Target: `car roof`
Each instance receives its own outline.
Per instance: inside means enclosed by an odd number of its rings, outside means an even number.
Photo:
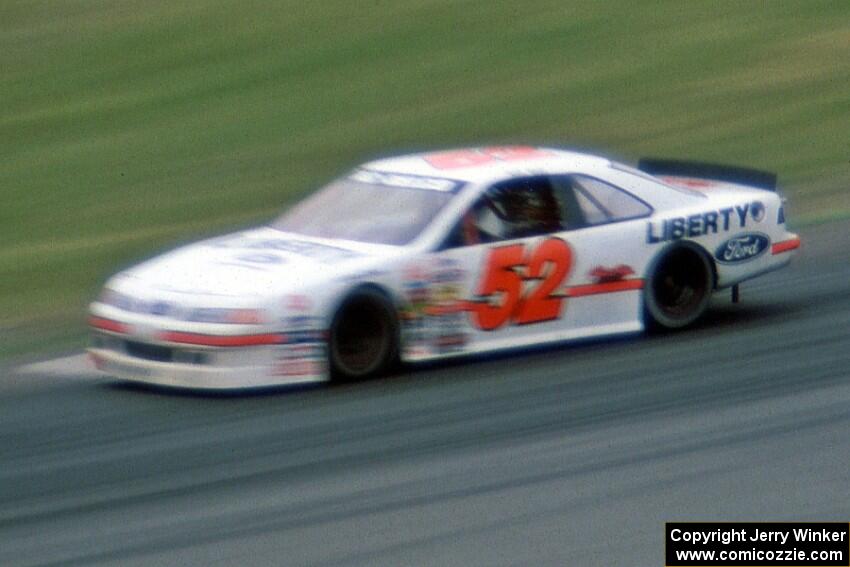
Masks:
[[[375,160],[362,165],[365,169],[422,176],[448,178],[471,183],[488,182],[525,174],[531,175],[565,171],[585,173],[593,173],[610,167],[611,161],[602,157],[566,150],[542,147],[522,146],[492,146],[461,148],[417,153]]]

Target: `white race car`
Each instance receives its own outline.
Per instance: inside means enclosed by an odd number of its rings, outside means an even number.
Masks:
[[[801,239],[786,230],[782,200],[775,192],[775,175],[749,169],[672,161],[642,160],[637,169],[604,158],[555,149],[509,146],[416,154],[367,163],[306,198],[269,225],[184,246],[113,276],[89,310],[94,342],[88,352],[99,370],[121,379],[177,387],[227,389],[357,378],[381,372],[400,362],[415,362],[545,344],[577,338],[637,332],[648,326],[673,329],[691,324],[705,311],[713,291],[730,287],[737,301],[737,283],[786,265]]]

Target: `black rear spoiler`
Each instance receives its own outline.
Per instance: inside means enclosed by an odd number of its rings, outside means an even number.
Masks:
[[[661,176],[673,176],[702,178],[745,185],[772,191],[776,190],[778,176],[774,173],[748,168],[690,161],[649,158],[641,158],[638,163],[638,169],[652,175]]]

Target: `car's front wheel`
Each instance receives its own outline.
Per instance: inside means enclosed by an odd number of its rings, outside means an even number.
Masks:
[[[714,274],[711,262],[703,251],[695,246],[687,245],[678,245],[659,257],[650,271],[644,290],[644,316],[647,327],[651,329],[677,329],[692,324],[704,313],[708,306],[714,285]]]
[[[356,380],[376,375],[387,370],[395,361],[398,355],[398,325],[395,311],[387,298],[377,290],[370,288],[362,288],[351,293],[343,302],[336,314],[331,325],[329,339],[329,353],[331,378],[336,381]]]

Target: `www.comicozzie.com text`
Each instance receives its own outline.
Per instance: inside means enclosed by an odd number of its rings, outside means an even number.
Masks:
[[[847,535],[847,531],[836,531],[824,529],[816,530],[809,528],[798,528],[786,530],[765,530],[757,528],[725,529],[719,529],[707,531],[697,530],[692,531],[676,528],[669,533],[672,541],[682,541],[697,544],[721,543],[726,545],[732,542],[777,542],[784,545],[793,537],[791,541],[802,542],[844,542]]]

